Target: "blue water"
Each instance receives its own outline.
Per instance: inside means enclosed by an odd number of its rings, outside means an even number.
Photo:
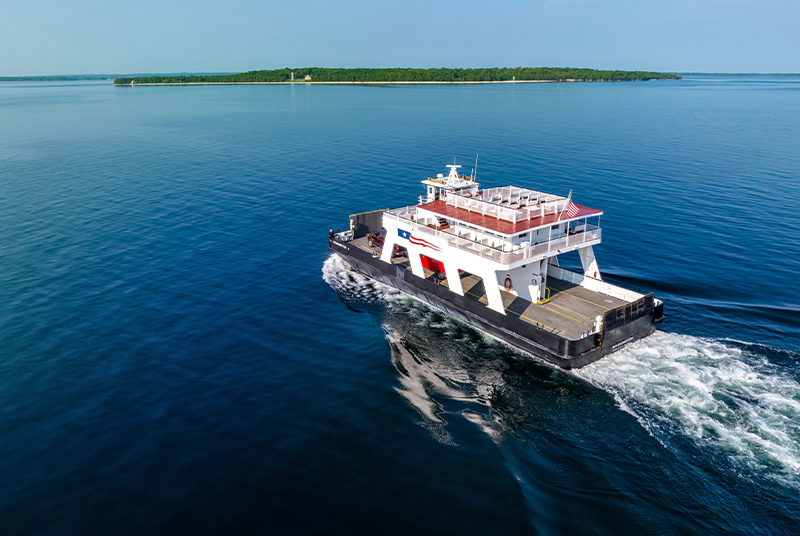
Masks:
[[[800,334],[800,78],[695,78],[665,82],[402,87],[307,87],[259,86],[116,88],[107,82],[0,83],[0,533],[7,534],[794,534],[800,525]],[[603,244],[595,250],[605,278],[619,285],[653,292],[666,302],[667,319],[658,333],[579,371],[566,372],[538,362],[436,311],[351,272],[327,250],[327,229],[346,226],[349,213],[409,204],[421,193],[420,181],[456,158],[469,170],[480,152],[478,179],[486,186],[510,183],[565,194],[571,189],[576,203],[605,210]]]

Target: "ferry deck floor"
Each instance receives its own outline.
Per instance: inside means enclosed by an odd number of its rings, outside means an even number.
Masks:
[[[500,289],[504,307],[507,313],[571,340],[578,340],[593,330],[596,316],[604,314],[607,310],[615,308],[628,302],[548,276],[547,284],[550,294],[549,302],[542,304],[533,303],[504,290]],[[462,287],[467,298],[479,301],[484,304],[488,304],[483,281],[477,276],[464,272],[461,276]],[[349,243],[375,255],[381,255],[380,247],[370,247],[365,236]],[[410,264],[407,256],[399,255],[392,259],[393,263],[410,271]],[[427,279],[446,285],[447,279],[439,280],[436,274],[425,269]]]

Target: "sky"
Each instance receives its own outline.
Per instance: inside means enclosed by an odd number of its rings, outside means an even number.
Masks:
[[[570,67],[677,72],[800,72],[800,0],[564,0],[424,1],[306,0],[279,1],[261,0],[118,0],[0,0],[0,76],[204,72],[237,72],[288,67]]]

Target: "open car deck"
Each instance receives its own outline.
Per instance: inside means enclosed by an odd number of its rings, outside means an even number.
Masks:
[[[555,278],[551,276],[547,280],[550,297],[549,302],[542,304],[533,303],[500,288],[504,308],[508,314],[531,324],[537,325],[570,340],[578,340],[593,331],[596,316],[626,303],[625,301],[578,286]],[[487,304],[487,299],[483,281],[474,275],[464,272],[460,274],[462,286],[466,297]],[[380,248],[369,246],[367,238],[363,237],[349,243],[374,255],[381,255]],[[411,272],[411,268],[408,257],[402,255],[393,258],[391,262]],[[439,280],[438,275],[425,269],[426,278],[447,286],[447,279]]]

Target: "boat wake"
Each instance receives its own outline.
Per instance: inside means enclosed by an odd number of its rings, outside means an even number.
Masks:
[[[733,471],[743,477],[754,476],[764,477],[794,488],[800,488],[800,381],[766,357],[763,346],[733,341],[723,341],[657,331],[650,336],[570,374],[613,395],[619,408],[635,417],[642,426],[667,449],[677,449],[674,437],[687,438],[697,447],[727,459]],[[441,400],[455,400],[468,403],[464,410],[476,402],[485,409],[490,396],[483,392],[498,388],[497,378],[478,382],[475,370],[487,371],[486,363],[472,362],[469,375],[462,373],[465,348],[462,340],[471,329],[446,315],[443,326],[436,325],[430,308],[398,291],[355,272],[335,254],[324,263],[323,277],[346,302],[383,303],[399,317],[383,325],[393,352],[393,361],[401,376],[399,391],[425,418],[425,424],[437,439],[446,443],[450,442],[441,417]],[[471,411],[459,411],[464,417],[474,421],[498,442],[503,434],[491,411],[476,418]],[[452,345],[428,345],[421,341],[431,329],[436,332],[437,338],[454,339]],[[486,357],[488,337],[481,334],[468,346]],[[494,356],[491,366],[499,367],[502,360]],[[442,347],[452,346],[452,353]]]
[[[384,302],[393,296],[402,296],[401,292],[393,288],[378,282],[357,272],[336,254],[331,254],[324,263],[322,268],[323,280],[333,288],[346,303],[353,304],[379,303]]]
[[[669,448],[669,434],[679,432],[700,447],[713,449],[730,460],[738,471],[766,476],[793,487],[800,487],[800,383],[765,358],[758,345],[706,339],[670,333],[658,332],[575,372],[577,376],[613,394],[620,408],[634,416],[656,439]]]

